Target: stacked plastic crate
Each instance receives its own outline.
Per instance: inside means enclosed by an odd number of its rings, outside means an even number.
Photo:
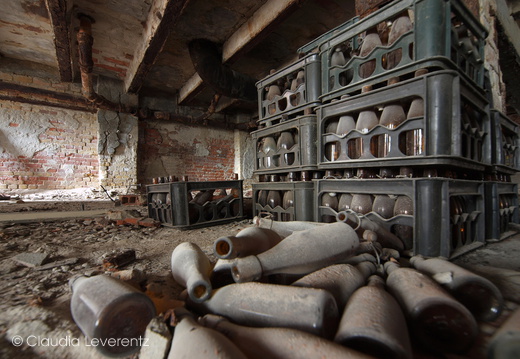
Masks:
[[[507,234],[507,222],[518,222],[517,185],[510,182],[510,175],[520,169],[518,149],[518,126],[492,107],[485,90],[484,45],[487,32],[460,0],[403,0],[394,2],[361,20],[353,19],[299,49],[302,58],[296,63],[276,72],[258,83],[259,103],[259,130],[251,134],[258,145],[255,172],[269,182],[254,185],[255,214],[268,211],[278,220],[298,220],[335,221],[339,212],[347,210],[367,218],[398,235],[413,254],[452,257],[483,244],[486,239],[498,239]],[[304,183],[305,195],[296,195],[296,186]],[[308,199],[311,191],[315,194],[313,203]],[[313,180],[301,183],[301,178]],[[313,216],[309,212],[309,206],[313,207]]]

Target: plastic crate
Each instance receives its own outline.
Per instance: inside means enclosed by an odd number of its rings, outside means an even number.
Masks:
[[[253,184],[253,212],[255,216],[262,216],[271,215],[273,220],[282,221],[314,221],[314,181],[299,181],[297,182],[266,182]],[[261,195],[261,191],[279,191],[282,199],[285,192],[289,191],[293,191],[293,206],[286,208],[280,205],[273,208],[267,204],[263,205],[259,199]]]
[[[407,196],[413,204],[413,214],[401,214],[385,218],[372,211],[363,215],[399,236],[401,226],[407,226],[413,233],[413,239],[410,250],[415,254],[434,257],[439,256],[451,258],[482,245],[485,241],[484,234],[485,229],[484,182],[477,181],[452,180],[440,178],[430,178],[428,179],[409,179],[351,180],[322,180],[316,181],[316,220],[321,222],[322,216],[336,216],[338,212],[330,207],[322,205],[322,196],[326,193],[333,193],[337,196],[344,194],[363,194],[371,196],[383,195],[400,196]],[[463,212],[455,208],[455,201],[464,203]]]
[[[216,225],[241,219],[244,217],[242,184],[241,180],[227,181],[187,182],[174,182],[161,184],[147,185],[148,215],[151,218],[160,221],[162,225],[183,229]],[[195,203],[190,203],[196,194],[202,191],[213,191],[213,197],[202,205]],[[227,198],[223,198],[223,194],[219,195],[220,190],[225,190],[228,195],[234,194],[237,197]]]
[[[485,189],[486,217],[486,240],[500,240],[516,233],[516,231],[509,231],[509,223],[519,223],[518,192],[518,184],[513,183],[495,182],[485,182]]]
[[[493,164],[499,172],[504,172],[513,174],[520,170],[520,152],[519,148],[520,144],[519,131],[519,125],[511,120],[502,113],[493,109],[491,110],[492,128],[492,149],[493,153],[492,158]]]
[[[274,124],[283,119],[289,119],[304,114],[306,109],[311,109],[320,103],[319,97],[321,94],[321,68],[320,59],[318,54],[309,54],[290,65],[277,71],[256,84],[258,94],[259,116],[258,124],[263,124],[270,123]],[[290,91],[291,80],[296,77],[299,71],[304,71],[304,82],[297,87],[294,91]],[[276,96],[270,100],[267,99],[268,87],[274,84],[279,84],[281,95]]]
[[[348,27],[338,34],[321,44],[320,51],[322,70],[322,94],[321,99],[324,103],[346,94],[354,94],[368,83],[375,87],[384,85],[388,78],[396,76],[411,76],[418,68],[443,69],[455,69],[478,87],[484,87],[484,48],[487,31],[460,0],[403,0],[395,1]],[[378,46],[365,57],[358,56],[361,40],[368,30],[378,28],[390,28],[393,21],[403,12],[407,12],[414,23],[412,29],[401,36],[390,46]],[[331,66],[331,58],[338,47],[353,54],[344,66]],[[376,69],[363,79],[360,74],[360,67],[369,62]],[[389,68],[387,59],[400,51],[400,60],[394,68]]]
[[[383,88],[340,100],[317,108],[318,122],[318,165],[319,169],[334,168],[433,165],[451,165],[481,171],[491,165],[491,123],[488,103],[485,97],[464,81],[456,71],[447,70],[430,73]],[[424,115],[409,118],[393,129],[379,125],[364,133],[355,129],[341,136],[335,133],[326,133],[327,125],[345,115],[351,115],[356,121],[360,112],[370,110],[376,112],[379,119],[385,104],[401,104],[406,115],[412,102],[417,99],[423,99]],[[390,148],[382,154],[377,152],[374,145],[385,136],[389,139]],[[408,135],[412,138],[422,138],[422,144],[406,145]],[[357,145],[357,150],[351,149]]]
[[[305,115],[300,117],[290,120],[255,131],[251,133],[253,140],[256,144],[257,151],[255,157],[255,174],[261,174],[287,172],[293,171],[312,170],[317,169],[317,149],[316,145],[317,129],[317,122],[316,115]],[[264,153],[262,149],[262,141],[267,137],[272,137],[276,143],[282,132],[289,132],[294,140],[294,145],[289,149],[280,148],[273,152]]]

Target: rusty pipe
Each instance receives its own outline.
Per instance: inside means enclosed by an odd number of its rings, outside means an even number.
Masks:
[[[82,86],[82,92],[86,99],[100,108],[112,110],[116,109],[117,112],[122,112],[129,113],[136,112],[124,106],[108,100],[95,92],[92,78],[93,66],[92,48],[93,48],[92,24],[94,23],[94,19],[87,15],[83,14],[79,14],[78,17],[80,21],[80,27],[77,34],[78,47],[79,63]]]

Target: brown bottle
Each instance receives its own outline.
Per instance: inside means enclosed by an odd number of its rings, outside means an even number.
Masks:
[[[150,298],[130,285],[112,277],[104,275],[89,277],[79,276],[69,281],[72,292],[70,307],[73,320],[89,340],[98,339],[101,344],[95,348],[107,356],[126,356],[136,352],[140,349],[140,340],[144,335],[147,325],[155,315],[155,307]],[[117,340],[116,346],[109,341]]]
[[[376,28],[371,28],[373,29],[368,30],[364,39],[363,40],[360,51],[360,57],[365,57],[369,55],[376,46],[381,46],[382,44],[381,39],[380,39]],[[376,65],[375,59],[364,63],[360,65],[359,69],[359,73],[360,77],[364,79],[370,77],[373,73],[375,71]]]
[[[263,142],[262,147],[265,156],[264,159],[264,168],[269,169],[278,167],[278,162],[276,157],[275,156],[277,149],[277,145],[275,139],[271,136],[267,136],[262,139]]]
[[[291,132],[287,131],[281,132],[277,142],[277,147],[278,151],[284,150],[287,151],[291,150],[295,144],[294,138]],[[295,156],[294,152],[288,152],[283,154],[283,163],[279,164],[282,166],[289,166],[294,164]]]
[[[383,219],[388,219],[394,216],[395,199],[385,194],[381,195],[376,195],[373,204],[372,211],[380,215]]]
[[[297,74],[297,76],[291,81],[291,85],[290,89],[292,92],[296,92],[300,86],[304,84],[305,82],[305,75],[303,70],[300,70]]]
[[[413,201],[408,197],[403,195],[399,195],[396,200],[394,207],[394,216],[403,215],[413,215],[414,213]],[[396,235],[402,240],[405,245],[406,249],[413,249],[413,227],[400,224],[394,226]]]
[[[341,152],[340,143],[337,141],[333,141],[325,144],[325,156],[328,161],[335,161],[339,158],[340,150]],[[332,133],[336,134],[339,121],[340,120],[336,120],[328,123],[325,130],[325,133]]]
[[[471,272],[455,264],[440,258],[435,258],[425,259],[419,256],[415,256],[410,259],[410,263],[418,270],[429,275],[435,279],[455,297],[455,298],[470,310],[477,320],[482,321],[493,321],[499,317],[503,308],[503,299],[502,295],[496,286],[487,279]]]
[[[337,264],[329,266],[311,273],[290,284],[294,286],[314,288],[327,290],[334,296],[340,313],[343,311],[347,302],[353,293],[359,288],[365,284],[367,278],[376,271],[376,267],[374,263],[368,262],[364,262],[355,266],[348,264]]]
[[[346,209],[351,209],[351,205],[353,197],[352,195],[347,193],[344,193],[340,195],[338,203],[338,212],[348,210]]]
[[[405,135],[406,141],[406,156],[417,156],[425,154],[425,143],[422,129],[414,129],[416,130],[407,131]],[[412,101],[406,117],[408,119],[422,117],[425,115],[424,110],[424,100],[420,97],[415,97]],[[420,69],[415,72],[415,77],[419,77],[424,75],[428,73],[428,69]]]
[[[333,52],[331,56],[330,65],[332,67],[341,67],[345,65],[346,63],[346,59],[340,47],[336,47]]]
[[[187,288],[188,294],[193,301],[200,302],[206,300],[210,297],[212,288],[209,277],[212,269],[211,264],[208,258],[196,244],[187,242],[183,242],[173,250],[171,258],[171,270],[174,278],[177,283]]]
[[[338,199],[336,193],[331,193],[327,192],[322,195],[321,205],[327,207],[328,207],[337,212],[338,208]],[[322,215],[322,216],[321,220],[326,223],[331,223],[336,221],[335,215]]]
[[[367,108],[359,113],[356,124],[356,129],[362,133],[367,133],[380,123],[375,111],[371,108]],[[360,156],[357,158],[362,158],[371,154],[365,154],[365,150],[362,138],[357,138],[355,142],[356,149],[355,153]],[[377,155],[377,141],[371,141],[370,146],[370,151],[372,155]],[[367,93],[371,90],[371,86],[364,86],[362,90],[363,93]]]
[[[518,358],[520,353],[520,309],[516,309],[495,333],[490,340],[488,346],[488,353],[487,358],[492,359],[507,359]]]
[[[329,359],[368,359],[372,358],[323,338],[306,332],[294,329],[270,327],[258,328],[247,327],[235,324],[222,317],[208,314],[201,319],[201,323],[208,327],[219,331],[225,335],[240,348],[240,350],[246,354],[249,359],[311,359],[320,358],[325,355]]]
[[[368,285],[360,288],[354,292],[347,304],[340,322],[334,341],[361,352],[380,358],[412,359],[412,351],[405,318],[399,305],[392,295],[384,289],[385,285],[383,279],[374,275],[368,278]]]
[[[282,206],[284,210],[289,210],[294,207],[294,191],[292,190],[286,190],[283,195],[282,202]],[[289,182],[293,182],[297,180],[296,177],[296,173],[292,172],[290,172],[287,178]],[[282,213],[281,220],[284,221],[290,221],[291,219],[291,214],[289,213]]]
[[[359,214],[365,214],[369,213],[372,209],[373,205],[373,200],[372,195],[368,194],[363,194],[357,193],[352,195],[351,209],[355,212]]]
[[[393,22],[389,33],[388,40],[388,46],[390,46],[394,43],[404,34],[409,31],[413,29],[413,25],[407,13],[403,13]],[[402,58],[402,49],[399,48],[388,53],[387,58],[387,69],[391,69],[396,67],[400,62]]]
[[[267,228],[253,227],[247,227],[238,232],[235,236],[230,236],[222,237],[216,240],[213,247],[215,256],[221,259],[230,259],[258,254],[263,252],[271,248],[280,242],[282,239],[277,233]]]
[[[232,269],[234,280],[239,283],[256,280],[265,275],[281,273],[292,274],[306,274],[321,268],[329,264],[354,255],[359,245],[359,239],[355,231],[347,223],[337,222],[306,230],[294,232],[274,247],[256,256],[251,256],[237,259]]]
[[[231,284],[214,291],[211,299],[202,303],[188,303],[188,305],[198,312],[206,314],[210,313],[223,316],[238,324],[256,327],[283,327],[297,329],[329,338],[333,337],[338,321],[338,313],[337,306],[331,294],[324,290],[311,288],[302,288],[290,286],[252,282],[250,283]]]
[[[396,263],[386,262],[384,267],[387,274],[387,289],[397,300],[406,316],[410,331],[420,345],[434,352],[447,353],[461,353],[468,349],[473,342],[478,332],[478,326],[473,316],[461,303],[457,301],[429,277],[412,268],[400,268]]]
[[[196,322],[195,317],[184,308],[179,308],[175,310],[175,317],[178,322],[175,328],[174,334],[169,353],[168,359],[191,358],[207,358],[232,359],[248,359],[228,338],[218,331],[205,327]]]

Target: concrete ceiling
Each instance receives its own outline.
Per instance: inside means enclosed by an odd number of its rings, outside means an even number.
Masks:
[[[187,45],[192,39],[205,38],[217,43],[222,50],[222,62],[235,70],[259,80],[269,74],[271,68],[280,68],[297,59],[297,49],[332,28],[352,18],[355,14],[354,0],[2,0],[2,10],[0,14],[0,61],[31,65],[36,63],[53,69],[63,82],[79,82],[76,33],[79,27],[78,14],[86,14],[95,20],[92,26],[94,69],[94,74],[118,79],[124,82],[126,91],[144,96],[161,96],[171,98],[183,105],[208,106],[214,93],[198,76],[191,61]],[[235,106],[252,109],[257,107],[239,102]]]

